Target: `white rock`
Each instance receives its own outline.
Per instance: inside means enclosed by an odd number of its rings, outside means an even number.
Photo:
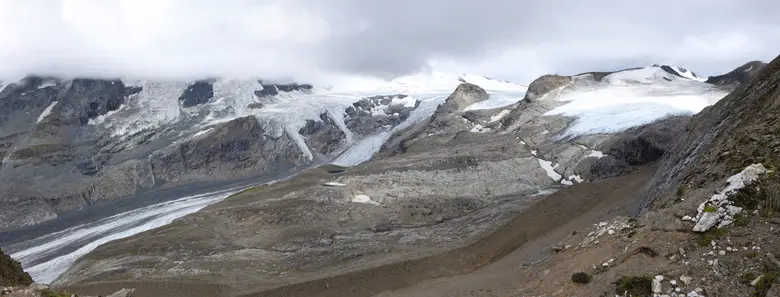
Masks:
[[[660,281],[657,276],[656,278],[652,280],[652,292],[656,294],[660,294],[663,290],[661,281]]]
[[[692,277],[686,276],[685,277],[684,275],[679,277],[680,281],[684,283],[685,285],[689,285],[692,280]]]
[[[377,205],[379,205],[379,203],[375,201],[371,200],[372,199],[368,196],[366,195],[355,195],[353,199],[352,198],[352,202],[359,203]]]
[[[670,280],[670,284],[673,286],[676,286],[677,284],[676,280]]]
[[[750,283],[751,285],[752,286],[756,286],[758,283],[763,277],[763,275],[761,275],[755,279]]]
[[[728,178],[728,186],[722,191],[713,195],[710,199],[700,204],[697,210],[696,223],[693,229],[694,232],[704,232],[715,226],[724,227],[733,223],[733,216],[741,212],[743,209],[732,205],[732,202],[727,199],[729,195],[757,180],[759,175],[769,171],[761,164],[754,164],[747,167],[739,173]],[[715,211],[705,211],[705,208],[715,208]]]
[[[324,186],[337,187],[342,187],[346,186],[346,184],[335,182],[328,182],[323,184]]]
[[[726,255],[726,251],[722,250],[718,252],[719,257],[720,256],[724,256]]]
[[[693,217],[687,215],[683,217],[682,220],[685,221],[695,221]]]
[[[686,297],[699,297],[699,295],[696,291],[692,291],[686,295],[688,296]]]

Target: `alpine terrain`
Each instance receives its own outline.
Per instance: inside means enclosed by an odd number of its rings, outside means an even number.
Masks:
[[[70,79],[34,76],[0,85],[0,146],[3,156],[0,184],[0,245],[10,257],[0,258],[0,279],[12,295],[27,290],[46,290],[60,294],[154,296],[780,296],[780,216],[780,190],[777,170],[780,145],[780,57],[769,63],[750,62],[726,74],[704,78],[682,66],[662,65],[574,75],[544,75],[525,85],[478,76],[431,72],[384,81],[355,81],[353,85],[330,86],[288,81],[205,79],[191,82]]]

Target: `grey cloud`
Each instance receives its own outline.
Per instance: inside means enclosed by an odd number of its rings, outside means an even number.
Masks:
[[[587,71],[615,69],[661,63],[680,64],[706,75],[724,72],[749,60],[768,60],[780,53],[780,20],[776,16],[780,3],[772,0],[667,0],[645,1],[606,0],[552,0],[536,1],[502,0],[467,1],[462,0],[215,0],[7,0],[9,8],[0,12],[0,27],[9,34],[0,40],[0,75],[23,72],[54,72],[75,75],[100,75],[190,77],[217,75],[238,76],[256,75],[315,79],[333,71],[392,77],[415,72],[430,64],[445,65],[454,70],[525,81],[548,72],[571,74]]]

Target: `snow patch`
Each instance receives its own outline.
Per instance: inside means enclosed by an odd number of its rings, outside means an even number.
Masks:
[[[506,116],[510,114],[511,111],[506,109],[505,109],[498,113],[498,114],[491,117],[489,121],[489,123],[493,123],[498,121],[502,119]]]
[[[57,84],[53,82],[45,82],[36,88],[41,89],[43,89],[49,87],[56,86]],[[2,91],[1,89],[0,91]]]
[[[718,229],[729,225],[733,223],[733,216],[743,211],[742,208],[734,206],[732,201],[728,200],[728,197],[737,191],[754,182],[758,179],[760,174],[770,172],[761,164],[752,164],[739,173],[727,178],[728,186],[720,192],[715,194],[705,202],[701,203],[697,209],[697,214],[694,220],[698,223],[693,227],[693,232],[704,232],[717,225]]]
[[[599,159],[605,156],[605,155],[603,152],[595,150],[591,150],[591,151],[586,157],[586,158],[591,157]]]
[[[126,105],[122,104],[120,107],[115,110],[111,111],[109,111],[106,113],[102,115],[100,115],[94,118],[89,119],[88,122],[89,125],[98,125],[103,123],[107,120],[106,119],[119,112],[123,109],[127,107]]]
[[[208,133],[214,129],[215,128],[207,128],[209,129],[202,130],[196,133],[191,137],[194,138],[195,138],[199,136],[204,135]]]
[[[552,179],[556,181],[560,181],[562,177],[561,175],[557,173],[554,169],[558,166],[558,164],[552,165],[554,164],[550,161],[544,160],[540,158],[537,158],[538,162],[542,169],[544,169],[548,176]]]
[[[44,109],[37,119],[37,123],[40,123],[44,118],[50,114],[55,106],[58,102],[59,101],[54,101],[48,106]]]
[[[369,196],[360,194],[362,195],[355,195],[351,201],[355,203],[369,204],[374,205],[381,205],[377,202],[372,200],[371,199]]]
[[[346,184],[335,182],[327,182],[323,184],[324,186],[335,187],[342,187],[346,186]]]
[[[403,105],[404,107],[411,108],[415,107],[417,103],[417,99],[416,99],[412,96],[407,96],[403,98],[398,97],[394,97],[389,104],[390,106]]]

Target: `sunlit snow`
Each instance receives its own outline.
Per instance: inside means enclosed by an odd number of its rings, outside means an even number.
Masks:
[[[697,113],[706,107],[715,103],[727,94],[725,90],[700,82],[682,78],[668,73],[657,67],[647,67],[642,69],[619,72],[605,77],[602,83],[578,87],[574,90],[562,92],[555,100],[569,102],[544,114],[546,115],[562,115],[578,118],[566,131],[566,136],[589,134],[620,132],[632,127],[646,124],[671,115]]]

